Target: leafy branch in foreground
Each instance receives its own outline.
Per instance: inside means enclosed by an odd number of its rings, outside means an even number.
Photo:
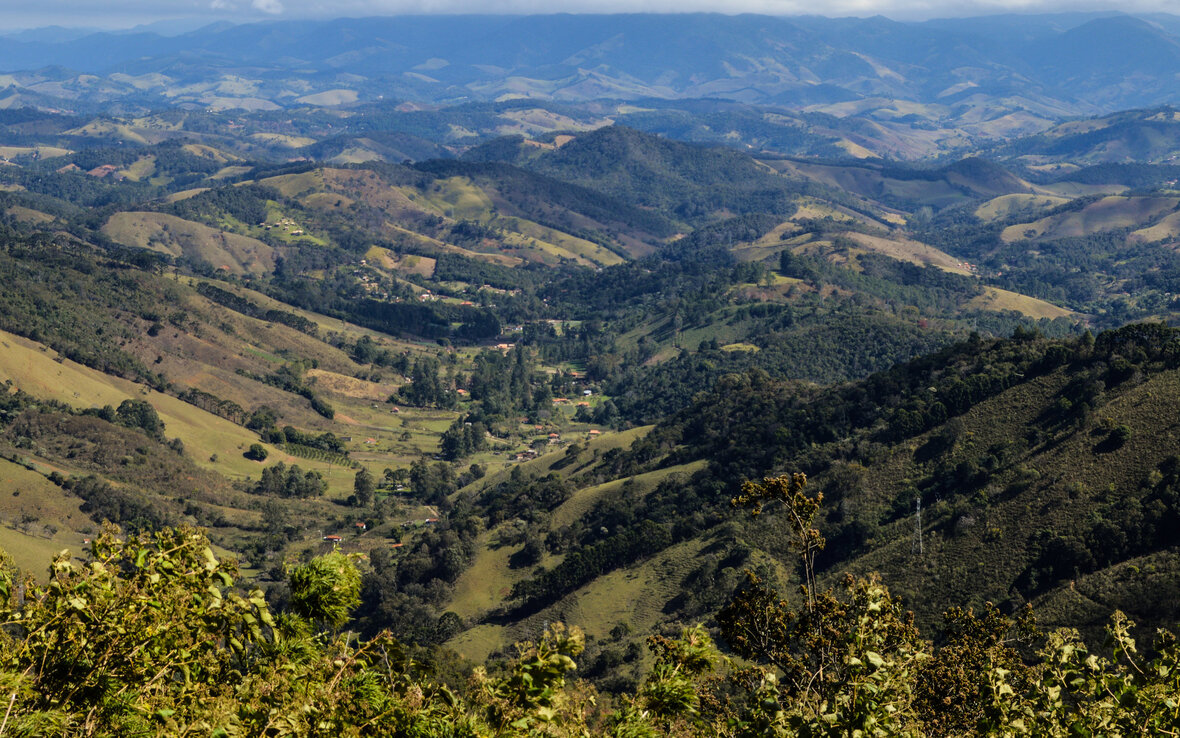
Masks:
[[[810,610],[815,608],[815,556],[826,546],[826,540],[813,525],[824,497],[820,492],[813,498],[803,494],[808,481],[804,473],[795,474],[763,479],[762,485],[748,480],[743,483],[740,494],[730,502],[736,507],[748,507],[752,517],[760,516],[765,504],[776,501],[782,503],[790,523],[791,538],[789,542],[790,549],[800,555],[804,569],[804,592]]]
[[[0,738],[31,736],[362,736],[502,738],[660,738],[781,738],[831,736],[1068,736],[1180,734],[1180,649],[1174,636],[1162,631],[1151,658],[1139,654],[1126,617],[1114,614],[1105,654],[1091,653],[1072,630],[1057,631],[1033,654],[1020,649],[1036,635],[1029,612],[1013,619],[992,608],[950,611],[944,645],[931,647],[877,577],[846,577],[842,590],[813,591],[810,605],[793,606],[753,576],[718,615],[721,635],[746,666],[720,653],[703,626],[687,627],[678,638],[651,637],[653,667],[637,692],[609,713],[599,705],[593,686],[571,677],[586,640],[579,630],[554,624],[534,643],[519,644],[517,659],[498,668],[477,667],[463,693],[430,682],[396,640],[383,633],[366,642],[338,630],[355,603],[358,577],[350,558],[333,552],[292,571],[292,612],[273,613],[259,591],[235,589],[235,567],[215,557],[203,532],[185,527],[121,538],[109,527],[91,546],[84,563],[64,553],[55,558],[46,583],[20,579],[0,555]],[[750,499],[773,497],[804,513],[792,517],[805,555],[822,539],[811,525],[817,501],[802,499],[805,479],[794,476],[747,489]]]
[[[536,644],[525,647],[505,675],[480,675],[470,705],[445,688],[414,677],[419,668],[387,634],[362,643],[349,634],[316,633],[311,622],[294,613],[273,614],[259,590],[240,593],[234,589],[235,567],[214,557],[204,533],[187,527],[123,539],[110,527],[91,545],[86,563],[79,563],[64,552],[53,560],[48,583],[18,582],[10,567],[0,566],[0,736],[442,736],[535,735],[534,724],[550,735],[581,735],[591,695],[575,700],[576,691],[563,688],[582,644],[581,632],[555,627]],[[356,573],[347,557],[331,553],[300,569],[292,584],[302,614],[326,626],[336,625],[355,601]]]
[[[736,654],[773,670],[745,676],[748,683],[787,706],[774,721],[765,710],[756,719],[761,735],[991,735],[1020,736],[1113,735],[1180,735],[1180,649],[1173,634],[1161,631],[1153,660],[1141,659],[1129,634],[1133,624],[1117,611],[1108,630],[1109,658],[1089,653],[1075,631],[1061,630],[1051,635],[1041,651],[1025,660],[1018,648],[1039,637],[1030,610],[1010,619],[989,603],[980,615],[958,607],[946,613],[945,642],[937,649],[921,639],[909,612],[905,612],[875,575],[864,578],[845,576],[843,593],[814,589],[814,556],[825,541],[812,524],[822,498],[805,496],[806,477],[796,474],[745,484],[735,501],[757,516],[768,501],[782,503],[791,532],[791,546],[801,557],[806,583],[801,587],[807,605],[797,610],[750,573],[747,583],[717,615],[722,636]],[[729,727],[751,719],[729,716]]]
[[[761,514],[764,503],[780,502],[789,525],[791,549],[800,555],[805,582],[800,588],[807,606],[798,611],[749,572],[746,584],[716,616],[724,639],[738,655],[777,668],[785,696],[797,702],[827,704],[846,692],[862,677],[866,663],[879,670],[885,659],[896,658],[906,662],[906,670],[925,656],[911,613],[903,611],[876,576],[861,579],[845,576],[843,597],[832,590],[817,591],[815,583],[815,556],[827,543],[814,524],[823,496],[806,496],[807,476],[799,473],[766,479],[760,484],[747,481],[732,504],[749,507],[752,517]],[[891,704],[889,711],[895,713],[905,708]]]

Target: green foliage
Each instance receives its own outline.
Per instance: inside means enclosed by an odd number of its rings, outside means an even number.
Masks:
[[[323,495],[327,488],[327,483],[318,472],[310,470],[305,472],[297,465],[286,466],[282,461],[263,469],[261,477],[252,490],[255,494],[291,498],[303,498]]]
[[[482,422],[470,422],[460,415],[443,434],[440,443],[441,456],[450,461],[458,461],[472,454],[485,450],[488,446],[487,429]]]
[[[153,535],[120,540],[109,529],[92,544],[88,565],[77,564],[66,553],[54,559],[48,584],[34,585],[16,606],[7,605],[0,615],[5,643],[0,652],[6,690],[20,700],[11,715],[13,734],[38,733],[50,724],[63,735],[133,734],[156,730],[152,723],[162,720],[177,725],[217,714],[224,693],[209,687],[240,680],[249,653],[271,637],[275,624],[259,590],[242,596],[231,589],[236,571],[214,558],[203,535],[189,529],[165,529]],[[203,693],[213,704],[204,703]]]
[[[933,653],[879,580],[848,578],[843,593],[820,592],[812,607],[796,611],[755,582],[718,616],[727,642],[756,666],[739,666],[718,652],[703,626],[686,627],[677,638],[649,638],[654,663],[640,687],[608,715],[596,709],[593,689],[571,677],[586,642],[580,630],[554,623],[536,643],[518,643],[516,659],[498,669],[477,666],[463,696],[431,682],[397,642],[383,634],[366,641],[327,632],[313,637],[308,620],[339,629],[357,604],[361,577],[349,557],[333,551],[291,571],[291,614],[273,614],[259,590],[243,593],[234,588],[235,568],[215,558],[203,533],[183,527],[122,539],[110,528],[97,538],[83,564],[64,554],[55,559],[46,584],[27,580],[17,598],[10,566],[0,576],[0,688],[8,697],[1,727],[9,735],[102,736],[158,735],[391,736],[686,738],[991,735],[996,736],[1168,735],[1180,728],[1180,651],[1172,634],[1161,632],[1152,656],[1140,656],[1127,618],[1116,612],[1108,631],[1108,655],[1092,654],[1072,630],[1053,633],[1035,656],[1019,656],[1011,641],[1033,635],[1027,617],[1013,622],[989,606],[980,618],[963,609],[947,613],[947,641]],[[802,488],[787,477],[784,488],[795,499]]]
[[[1017,647],[1030,645],[1040,635],[1036,628],[1031,608],[1024,610],[1016,621],[1005,617],[992,603],[987,603],[982,614],[977,616],[972,610],[956,607],[944,614],[943,641],[930,658],[920,665],[915,680],[915,708],[927,733],[934,736],[963,734],[971,730],[983,715],[988,685],[979,675],[990,669],[1005,669],[1009,683],[1028,688],[1032,673]]]
[[[354,478],[354,495],[358,506],[367,507],[373,502],[376,489],[376,482],[373,476],[366,468],[362,467],[356,474]]]
[[[154,407],[145,400],[128,399],[121,402],[115,412],[115,422],[130,428],[137,428],[156,440],[163,440],[164,424],[160,419]]]
[[[776,213],[790,214],[794,208],[792,197],[808,187],[765,172],[750,158],[729,149],[690,145],[657,137],[621,126],[610,126],[582,135],[549,155],[529,162],[528,166],[542,173],[588,187],[640,206],[673,213],[678,219],[699,224],[718,211]]]
[[[1024,689],[1006,668],[994,663],[987,673],[987,689],[984,699],[984,713],[976,727],[982,734],[1010,736],[1122,735],[1168,735],[1180,730],[1180,654],[1175,635],[1161,630],[1153,658],[1142,657],[1130,632],[1133,625],[1121,612],[1115,612],[1107,629],[1108,656],[1092,653],[1071,629],[1053,633],[1039,655],[1035,680]]]
[[[289,311],[273,309],[264,309],[247,299],[211,283],[202,281],[197,283],[196,288],[197,292],[215,302],[245,315],[265,321],[284,324],[314,336],[317,332],[316,324],[304,317]]]
[[[335,414],[334,408],[314,391],[304,380],[303,373],[306,368],[302,363],[298,363],[286,364],[277,371],[262,376],[250,375],[239,368],[239,372],[259,381],[298,395],[307,399],[312,409],[325,418],[331,420]]]
[[[246,412],[239,404],[229,400],[224,400],[210,393],[194,388],[188,388],[177,395],[178,399],[188,403],[238,424],[245,424],[249,418]]]
[[[424,460],[420,459],[412,463],[409,476],[412,493],[418,498],[430,504],[441,504],[449,494],[457,489],[455,470],[451,465],[440,462],[432,464]]]
[[[65,480],[64,488],[84,501],[81,509],[96,522],[113,522],[135,531],[159,529],[172,523],[174,516],[152,497],[136,490],[114,485],[94,475],[79,476]]]
[[[667,527],[650,521],[643,521],[638,525],[573,552],[554,568],[532,579],[520,581],[513,586],[509,597],[520,601],[523,612],[533,611],[553,602],[596,577],[632,562],[659,552],[672,543],[672,537]]]
[[[577,628],[567,629],[561,624],[556,624],[545,632],[537,643],[526,642],[517,645],[518,657],[509,674],[501,680],[490,680],[478,669],[474,679],[487,704],[486,711],[488,723],[495,731],[510,734],[550,733],[555,730],[584,730],[584,726],[570,723],[567,704],[571,695],[562,694],[568,674],[576,668],[574,658],[582,653],[585,643],[584,634]]]
[[[215,226],[220,225],[223,218],[229,216],[246,225],[252,225],[263,222],[267,219],[267,200],[276,198],[279,193],[266,187],[252,184],[243,186],[232,186],[215,188],[175,202],[168,208],[172,214],[185,219],[200,221]]]
[[[359,605],[361,577],[351,559],[337,550],[294,568],[289,575],[291,609],[302,616],[330,628],[338,628],[347,623],[353,610]]]
[[[424,407],[440,407],[447,408],[454,407],[457,402],[457,395],[453,387],[448,385],[445,376],[440,376],[441,362],[433,356],[425,356],[415,359],[410,374],[411,383],[402,388],[400,393],[408,404]]]
[[[505,675],[477,674],[468,703],[448,689],[425,681],[399,644],[383,635],[359,644],[352,636],[312,635],[305,620],[290,614],[273,614],[258,589],[243,593],[234,588],[235,567],[217,560],[203,534],[191,529],[176,529],[122,540],[110,529],[95,541],[84,564],[63,555],[54,560],[47,585],[25,581],[25,597],[0,601],[0,690],[4,695],[0,724],[3,735],[81,737],[154,735],[293,736],[469,736],[473,738],[585,735],[591,695],[565,682],[584,643],[581,633],[556,625],[535,645],[524,645]],[[308,616],[334,618],[351,606],[357,574],[346,557],[336,553],[308,564],[306,583],[296,587]]]
[[[743,483],[740,494],[730,502],[736,507],[749,507],[751,516],[756,517],[761,514],[764,504],[776,502],[782,503],[791,533],[788,545],[802,559],[805,579],[804,592],[807,597],[809,609],[815,605],[815,555],[826,546],[826,541],[814,524],[815,519],[823,500],[822,492],[812,499],[803,493],[807,483],[806,474],[796,473],[767,479],[760,484],[749,481]]]
[[[143,381],[158,389],[166,389],[167,382],[124,348],[125,342],[139,338],[143,330],[136,322],[140,315],[154,314],[161,305],[177,301],[176,289],[150,273],[156,263],[144,264],[145,272],[124,268],[135,261],[131,255],[98,253],[69,239],[60,241],[43,234],[24,237],[0,227],[0,280],[7,287],[0,292],[0,328],[48,345],[66,358],[113,375]]]

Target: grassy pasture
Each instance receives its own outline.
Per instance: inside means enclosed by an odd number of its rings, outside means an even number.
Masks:
[[[1068,202],[1069,198],[1050,195],[1040,195],[1019,193],[1000,196],[987,201],[978,206],[974,212],[976,217],[986,222],[991,222],[1016,217],[1028,217]]]
[[[41,226],[56,220],[54,216],[29,208],[17,205],[14,205],[7,208],[5,212],[19,222],[37,226]]]
[[[489,196],[481,189],[465,177],[457,177],[435,180],[432,186],[423,193],[424,199],[438,213],[457,220],[469,220],[484,221],[491,217],[491,211],[494,206]]]
[[[25,156],[36,155],[42,159],[57,158],[71,154],[73,151],[64,148],[38,145],[39,146],[0,146],[0,158],[9,159]]]
[[[1175,240],[1180,236],[1180,212],[1174,212],[1165,216],[1151,226],[1134,231],[1130,234],[1129,239],[1145,243],[1152,243]]]
[[[297,103],[316,106],[337,106],[356,102],[358,95],[357,91],[348,89],[333,89],[303,96],[296,99]]]
[[[546,245],[558,255],[573,259],[585,264],[607,266],[618,264],[624,261],[622,257],[593,242],[572,236],[523,218],[502,216],[494,219],[491,225],[510,229],[526,237],[542,242],[542,249]]]
[[[41,575],[52,556],[65,547],[80,552],[84,535],[96,527],[80,509],[80,500],[71,496],[41,474],[0,458],[0,548],[12,555],[18,566],[24,570]]]
[[[958,259],[938,249],[923,243],[901,237],[884,237],[852,232],[841,234],[866,250],[881,253],[892,258],[924,266],[931,265],[949,272],[966,275],[971,274]]]
[[[159,136],[151,131],[132,125],[117,122],[113,120],[105,120],[97,119],[80,127],[64,132],[64,135],[103,138],[118,138],[140,144],[153,144]]]
[[[1077,313],[1042,300],[1010,291],[988,286],[984,288],[984,294],[973,298],[967,303],[967,307],[978,309],[1000,311],[1013,310],[1035,319],[1045,318],[1052,319],[1060,317],[1078,317]]]
[[[270,146],[294,149],[308,146],[316,142],[317,140],[305,137],[284,134],[259,132],[251,134],[250,138],[263,144]]]
[[[641,495],[653,489],[661,482],[675,474],[690,475],[706,466],[707,462],[702,460],[687,464],[670,467],[577,490],[574,494],[553,512],[551,526],[555,528],[571,524],[592,509],[595,504],[620,490],[626,482],[633,482]]]
[[[366,253],[366,260],[392,271],[407,274],[414,274],[428,278],[433,275],[437,260],[433,258],[410,254],[396,254],[388,249],[376,246],[372,246]]]
[[[253,443],[259,442],[257,434],[222,418],[171,397],[126,380],[106,375],[63,358],[33,342],[0,331],[0,381],[11,379],[16,386],[36,397],[61,401],[78,408],[117,406],[125,399],[144,399],[153,405],[165,424],[165,435],[170,438],[180,438],[196,465],[211,469],[231,478],[257,477],[260,472],[260,465],[244,458],[241,454]],[[327,464],[299,459],[269,445],[268,463],[283,461],[322,471],[326,470]]]
[[[445,644],[467,658],[482,658],[532,634],[545,622],[559,620],[576,624],[593,638],[605,638],[614,626],[624,622],[637,632],[647,632],[661,620],[664,606],[680,592],[681,580],[690,572],[706,542],[697,538],[671,547],[636,566],[617,570],[600,577],[549,607],[511,627],[482,623]],[[505,579],[495,579],[494,586],[506,585]],[[484,567],[483,572],[497,574],[491,567]],[[451,608],[465,606],[453,602]]]
[[[208,177],[211,180],[222,180],[229,179],[240,176],[250,171],[251,167],[240,165],[227,165]]]
[[[156,157],[152,156],[146,156],[140,158],[118,173],[134,181],[140,181],[150,178],[155,173],[156,165]]]
[[[511,587],[521,576],[512,572],[509,563],[511,556],[522,548],[523,544],[512,546],[494,546],[491,542],[495,532],[489,531],[483,533],[476,542],[477,553],[471,565],[455,583],[449,608],[464,619],[476,617],[500,604],[507,596]]]
[[[1032,222],[1013,225],[1004,229],[1001,236],[1004,241],[1011,242],[1026,239],[1049,239],[1084,236],[1099,232],[1147,225],[1172,212],[1180,202],[1180,198],[1170,197],[1133,197],[1109,196],[1088,205],[1079,211],[1068,212],[1046,217]]]
[[[600,577],[576,592],[569,598],[570,602],[560,604],[562,615],[568,622],[579,624],[587,634],[596,638],[605,638],[617,624],[627,624],[635,632],[648,632],[662,619],[664,606],[681,592],[681,581],[692,569],[700,552],[708,544],[700,538],[672,546],[637,566],[616,570]]]
[[[259,184],[277,189],[285,197],[295,198],[311,193],[323,191],[324,187],[324,176],[322,170],[317,169],[297,174],[281,175],[260,180]]]
[[[123,245],[148,249],[177,257],[184,256],[198,258],[214,266],[236,274],[252,273],[259,274],[274,270],[275,253],[269,245],[255,239],[221,230],[166,214],[145,212],[121,212],[113,214],[101,231],[114,241]]]

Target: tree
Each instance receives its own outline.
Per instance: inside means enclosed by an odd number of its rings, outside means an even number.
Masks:
[[[362,467],[356,474],[354,480],[354,493],[357,505],[363,507],[368,507],[373,502],[376,485],[373,475],[366,468]]]
[[[49,583],[29,589],[22,600],[9,599],[0,581],[0,682],[12,686],[4,719],[15,734],[97,735],[166,732],[164,722],[195,723],[200,706],[199,692],[215,699],[209,687],[241,668],[246,652],[269,639],[276,624],[259,589],[241,595],[232,590],[236,569],[215,559],[205,535],[191,528],[166,529],[121,540],[110,526],[89,547],[90,564],[82,567],[63,552],[51,565]]]
[[[752,518],[761,515],[764,505],[776,501],[784,504],[792,535],[789,544],[791,549],[799,554],[804,568],[804,591],[810,609],[815,604],[815,555],[826,546],[826,541],[813,524],[823,499],[822,492],[813,498],[807,497],[803,491],[807,483],[806,475],[797,473],[764,479],[762,484],[749,481],[743,483],[740,494],[730,502],[734,506],[749,507]]]
[[[123,401],[115,411],[115,423],[132,428],[138,428],[154,439],[163,440],[164,424],[160,419],[154,407],[145,400],[129,399]]]
[[[914,719],[912,680],[915,668],[927,657],[911,614],[902,610],[876,575],[864,578],[845,577],[842,595],[832,590],[816,591],[814,555],[825,546],[824,538],[813,525],[823,495],[812,498],[803,494],[807,481],[803,473],[764,479],[762,484],[746,482],[732,504],[749,507],[752,517],[760,514],[767,503],[782,503],[791,532],[790,547],[800,556],[804,573],[804,607],[798,610],[748,572],[748,582],[716,616],[724,639],[736,653],[757,663],[772,665],[782,674],[781,695],[798,706],[794,722],[797,728],[820,729],[824,735],[842,735],[872,729],[880,735],[900,734]]]
[[[1176,735],[1180,726],[1180,648],[1174,635],[1161,630],[1150,655],[1142,655],[1130,633],[1135,625],[1118,611],[1111,619],[1103,653],[1091,653],[1074,630],[1057,630],[1025,665],[1008,647],[1019,626],[989,607],[980,617],[963,610],[948,612],[948,642],[930,659],[908,637],[898,642],[897,606],[874,578],[855,580],[837,608],[827,608],[828,592],[818,593],[814,612],[828,613],[812,642],[834,658],[801,689],[789,674],[737,664],[719,653],[702,626],[685,627],[678,638],[649,637],[653,666],[641,685],[608,716],[596,711],[593,688],[572,678],[586,640],[579,630],[554,623],[533,643],[516,644],[517,657],[490,669],[478,665],[462,695],[436,683],[387,633],[359,641],[355,633],[336,633],[358,601],[359,576],[349,557],[335,551],[291,571],[291,612],[274,614],[260,590],[236,590],[234,564],[218,561],[202,531],[184,527],[124,538],[108,526],[90,547],[82,564],[63,553],[54,559],[44,585],[30,578],[22,584],[7,557],[0,551],[0,734],[91,738],[134,735],[473,736],[504,738],[827,738],[943,735],[1020,736]],[[443,639],[464,625],[454,613],[421,613],[423,630]],[[386,551],[374,551],[373,571],[385,575],[400,567]],[[914,709],[925,690],[944,707]],[[308,619],[326,628],[315,634]]]
[[[281,461],[272,466],[263,469],[261,477],[252,490],[256,494],[270,495],[287,498],[293,497],[302,498],[322,495],[327,490],[327,483],[317,471],[304,471],[297,465],[287,466]]]
[[[268,456],[267,450],[260,443],[253,443],[245,453],[243,454],[245,458],[260,462],[265,460]]]

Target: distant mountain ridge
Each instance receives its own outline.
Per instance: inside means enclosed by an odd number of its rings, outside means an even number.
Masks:
[[[938,115],[957,117],[999,104],[993,116],[1013,113],[1083,115],[1175,102],[1174,77],[1180,70],[1180,20],[1175,17],[1085,14],[986,17],[907,23],[884,19],[685,14],[415,16],[274,21],[237,25],[216,24],[171,37],[145,31],[92,33],[78,38],[64,32],[27,32],[8,38],[0,50],[0,69],[20,73],[0,81],[0,105],[12,106],[11,93],[55,96],[66,101],[132,100],[145,107],[214,105],[261,109],[299,105],[305,95],[339,88],[357,93],[339,97],[341,103],[392,98],[439,104],[523,97],[562,100],[718,97],[752,103],[823,108],[843,102],[881,98],[949,107]]]

